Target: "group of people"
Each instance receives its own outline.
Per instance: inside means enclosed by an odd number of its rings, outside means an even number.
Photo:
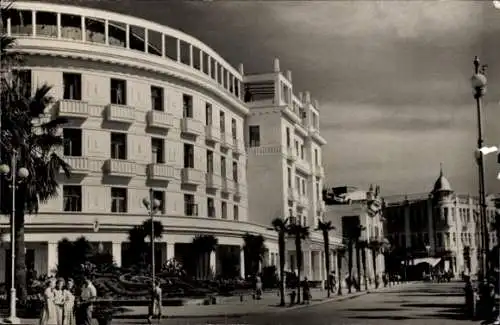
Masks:
[[[40,325],[90,325],[92,322],[92,317],[93,303],[97,297],[97,293],[96,289],[89,278],[84,278],[83,285],[78,296],[76,296],[75,289],[75,283],[73,279],[65,280],[61,278],[57,279],[51,278],[47,281],[47,285],[43,295],[43,305],[40,317]]]

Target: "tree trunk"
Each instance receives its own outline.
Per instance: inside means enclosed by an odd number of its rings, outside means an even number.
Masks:
[[[285,268],[285,258],[286,260],[285,251],[285,241],[284,236],[285,235],[280,232],[279,237],[279,255],[280,261],[279,259],[280,285],[280,306],[284,306],[285,304],[285,288],[286,284],[284,276],[285,272],[284,270]]]
[[[340,256],[337,252],[337,256],[338,274],[338,295],[342,295],[342,278],[341,274],[342,266],[342,256]]]
[[[17,297],[21,303],[25,302],[27,295],[26,269],[25,260],[25,221],[24,208],[25,208],[23,199],[18,199],[16,203],[15,224],[15,283],[17,291]],[[19,190],[17,195],[21,194]]]
[[[360,252],[359,243],[356,243],[356,262],[357,270],[356,268],[357,274],[357,291],[361,291],[361,261]]]
[[[349,240],[348,247],[348,270],[349,280],[347,283],[348,289],[348,293],[351,293],[352,291],[352,283],[353,255],[353,243],[350,241]]]
[[[372,258],[373,266],[374,276],[375,286],[376,290],[379,286],[379,283],[377,275],[377,253],[378,253],[374,248],[372,251]]]
[[[368,291],[368,278],[366,272],[366,248],[364,247],[363,246],[361,250],[362,258],[363,276],[364,280],[365,290]]]
[[[327,297],[330,297],[331,288],[330,287],[330,262],[329,247],[329,243],[328,232],[325,237],[324,235],[324,241],[325,261],[326,277]]]

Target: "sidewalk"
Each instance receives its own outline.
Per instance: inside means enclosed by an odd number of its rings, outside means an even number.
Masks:
[[[279,307],[280,299],[277,290],[264,292],[261,300],[253,300],[251,295],[245,295],[243,301],[240,301],[240,296],[224,297],[219,297],[216,305],[200,305],[190,304],[182,306],[169,306],[163,308],[164,317],[172,319],[222,317],[239,317],[257,314],[268,313],[276,313],[283,312],[335,301],[342,301],[355,298],[366,294],[386,291],[395,288],[404,288],[412,285],[416,282],[410,282],[404,284],[394,285],[390,287],[375,289],[373,288],[368,291],[355,292],[355,290],[350,294],[347,293],[347,288],[342,289],[344,295],[340,296],[333,292],[328,299],[326,290],[316,289],[311,290],[312,298],[310,304],[289,306],[290,297],[288,295],[289,290],[287,290],[286,303],[286,307]],[[143,306],[131,306],[126,308],[126,312],[115,316],[114,319],[146,319],[149,307]],[[21,319],[21,325],[33,325],[38,324],[38,319]],[[3,324],[1,320],[0,324]]]

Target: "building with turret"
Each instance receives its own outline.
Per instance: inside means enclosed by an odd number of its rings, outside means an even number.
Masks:
[[[410,264],[416,265],[425,261],[443,270],[451,270],[458,276],[463,270],[475,275],[480,267],[478,256],[480,249],[481,234],[479,212],[479,201],[476,197],[455,193],[441,168],[440,173],[430,193],[388,197],[384,198],[385,202],[386,234],[396,253],[401,256],[406,255]],[[487,218],[489,224],[494,220],[495,208],[493,197],[489,196],[487,200]],[[490,247],[497,245],[495,233],[490,231]]]

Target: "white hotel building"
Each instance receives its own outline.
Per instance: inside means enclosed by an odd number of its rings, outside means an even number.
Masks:
[[[291,73],[281,74],[277,59],[273,71],[267,74],[245,75],[242,66],[237,71],[208,46],[187,34],[152,22],[111,12],[72,6],[16,1],[14,6],[18,13],[7,20],[6,32],[17,39],[17,49],[27,55],[23,76],[31,81],[32,89],[44,83],[52,85],[52,96],[56,99],[51,115],[70,119],[63,131],[66,142],[63,153],[74,172],[70,179],[61,178],[60,195],[42,206],[38,214],[26,216],[27,264],[33,266],[39,275],[49,273],[58,265],[58,242],[64,238],[74,240],[81,236],[111,252],[117,264],[121,266],[129,229],[147,219],[147,212],[141,203],[151,187],[162,202],[161,211],[155,218],[162,222],[166,230],[158,245],[158,254],[162,261],[179,255],[181,245],[190,243],[196,234],[213,234],[221,247],[211,257],[211,266],[217,271],[223,248],[239,254],[242,275],[244,271],[242,247],[244,233],[263,234],[269,251],[264,264],[278,264],[277,235],[270,227],[273,218],[292,215],[312,229],[325,210],[320,197],[324,173],[321,164],[321,146],[326,143],[319,133],[319,112],[308,94],[297,98],[292,91]],[[305,275],[314,280],[324,279],[322,235],[312,230],[311,238],[305,245]],[[0,229],[4,235],[0,250],[0,282],[4,281],[9,268],[9,217],[0,215]],[[286,267],[293,269],[293,245],[290,245]],[[341,241],[331,238],[332,249]]]

